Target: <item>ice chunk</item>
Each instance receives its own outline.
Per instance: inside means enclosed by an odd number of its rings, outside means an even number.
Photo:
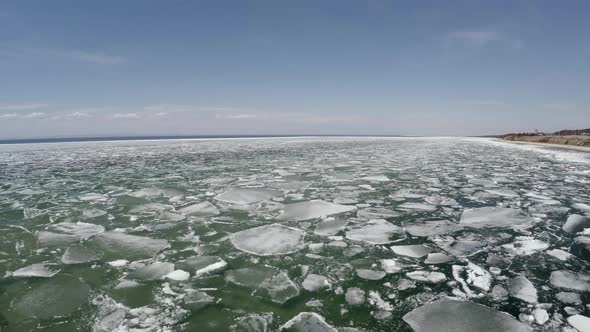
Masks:
[[[96,261],[102,258],[102,253],[95,250],[78,244],[74,244],[69,246],[61,257],[61,261],[65,264],[81,264]]]
[[[132,272],[128,276],[128,278],[143,281],[153,281],[158,280],[162,278],[166,275],[174,271],[174,264],[165,262],[156,262],[140,268]]]
[[[106,215],[107,212],[96,208],[91,208],[93,209],[84,210],[83,213],[84,218],[90,219],[99,217],[105,215]]]
[[[545,310],[541,308],[535,308],[537,309],[533,310],[533,316],[537,324],[542,325],[548,321],[549,320],[549,316],[546,310]]]
[[[205,307],[214,302],[215,298],[211,296],[204,292],[196,290],[198,291],[193,291],[189,293],[184,297],[183,302],[183,306],[188,309],[193,311],[197,311]]]
[[[464,211],[460,221],[460,224],[465,227],[476,228],[502,228],[527,227],[532,225],[532,219],[522,211],[517,209],[498,207],[481,207],[483,208],[467,209]]]
[[[280,255],[290,254],[298,251],[304,248],[304,232],[298,229],[278,224],[272,224],[257,227],[238,232],[233,234],[230,239],[232,244],[238,249],[245,252],[259,256]]]
[[[147,237],[127,234],[119,232],[110,231],[97,235],[92,241],[98,248],[105,252],[105,256],[112,258],[130,259],[131,260],[149,258],[155,255],[169,246],[168,241],[163,239],[155,239]]]
[[[408,245],[392,246],[391,249],[394,253],[401,256],[405,256],[415,258],[419,258],[428,255],[432,250],[432,248],[419,244],[421,245]]]
[[[407,273],[406,272],[406,276],[412,280],[427,283],[437,284],[442,282],[446,280],[446,276],[442,273],[441,272],[419,271],[415,271]]]
[[[581,332],[590,332],[590,318],[588,317],[577,314],[578,315],[574,315],[567,318],[568,323],[577,330]]]
[[[582,203],[576,203],[571,206],[576,209],[577,209],[586,213],[590,213],[590,205]]]
[[[363,180],[371,182],[387,182],[391,180],[386,176],[384,175],[373,175],[371,176],[367,176],[360,178]]]
[[[384,271],[389,274],[400,273],[403,267],[399,262],[398,262],[394,259],[382,259],[381,261],[380,259],[381,266]]]
[[[400,216],[399,212],[379,207],[370,207],[359,210],[357,213],[357,217],[363,219],[369,220],[374,219],[385,219]]]
[[[364,303],[365,301],[365,292],[359,288],[355,287],[354,287],[347,289],[347,290],[345,294],[345,299],[348,304],[353,305],[360,305]]]
[[[164,276],[165,279],[173,280],[178,281],[184,281],[189,279],[190,275],[190,273],[183,270],[176,270],[172,272],[171,272]]]
[[[454,260],[454,258],[450,256],[448,256],[442,253],[430,253],[424,262],[426,264],[441,264],[450,262]]]
[[[394,225],[382,219],[375,219],[355,226],[346,233],[346,238],[355,241],[360,241],[372,244],[386,244],[402,240],[406,237],[403,228]]]
[[[498,311],[492,309],[482,305],[467,301],[461,301],[444,298],[426,304],[413,310],[409,313],[403,316],[403,320],[407,323],[417,332],[438,332],[442,331],[465,332],[483,331],[494,332],[530,332],[529,328],[508,314]]]
[[[502,248],[506,250],[510,253],[514,255],[524,256],[533,254],[537,252],[545,250],[549,248],[549,244],[531,237],[517,237],[517,240],[515,242],[502,245]]]
[[[590,261],[590,237],[588,236],[579,236],[574,239],[574,242],[571,247],[570,250],[571,253],[580,258],[587,261]]]
[[[433,239],[436,245],[448,253],[454,256],[459,257],[468,257],[476,254],[482,251],[486,246],[484,242],[472,240],[456,240],[451,237],[445,237],[443,238],[437,238]]]
[[[14,304],[14,310],[20,314],[27,317],[45,320],[54,318],[67,316],[77,310],[80,306],[86,302],[91,288],[85,283],[74,277],[64,275],[52,278],[40,284],[35,285],[23,295],[17,298]]]
[[[345,220],[327,219],[329,220],[323,220],[317,223],[314,232],[315,234],[323,236],[331,236],[335,235],[339,232],[345,228],[349,221]]]
[[[431,212],[436,210],[437,208],[436,206],[422,203],[408,202],[407,202],[398,206],[397,208],[405,210],[409,210],[419,212]]]
[[[298,332],[338,332],[338,330],[327,323],[323,317],[315,313],[311,312],[302,312],[290,320],[280,327],[280,331],[285,331],[283,330]]]
[[[590,275],[582,273],[578,273],[570,271],[564,270],[558,270],[551,273],[550,279],[550,283],[554,286],[559,288],[575,290],[582,291],[590,291]]]
[[[225,280],[234,284],[245,287],[253,288],[257,288],[262,282],[276,273],[277,269],[272,267],[261,265],[262,266],[249,267],[226,271],[225,274]]]
[[[267,189],[252,189],[238,188],[234,188],[214,197],[217,200],[226,203],[238,205],[248,205],[260,202],[261,201],[268,200],[272,198],[281,194],[281,192],[277,190]]]
[[[177,212],[187,216],[191,216],[206,217],[219,215],[220,213],[219,209],[211,203],[207,201],[202,202],[188,205],[177,209]]]
[[[284,303],[290,299],[299,295],[299,290],[297,286],[291,280],[286,273],[280,271],[279,273],[267,279],[261,283],[260,288],[266,291],[269,295],[272,301],[280,304]]]
[[[22,278],[48,278],[52,277],[57,274],[61,270],[56,266],[51,264],[45,263],[37,263],[19,269],[13,272],[12,275],[13,277]]]
[[[331,285],[329,281],[325,276],[314,274],[308,274],[302,284],[302,287],[306,290],[312,292],[314,292],[330,288],[332,286]]]
[[[198,277],[200,276],[212,274],[220,272],[227,268],[227,263],[221,258],[217,256],[194,256],[181,261],[177,262],[177,267],[187,271],[194,275]]]
[[[413,236],[421,237],[425,237],[434,236],[453,233],[462,229],[462,226],[456,223],[446,220],[431,220],[433,221],[415,222],[407,223],[405,226],[406,231]]]
[[[44,247],[64,245],[90,238],[106,230],[103,226],[83,222],[71,223],[64,222],[53,224],[48,226],[45,231],[37,232],[39,246]]]
[[[573,214],[568,217],[566,222],[562,227],[565,232],[571,233],[575,233],[580,232],[584,230],[584,228],[590,228],[590,217],[586,217],[581,215],[575,214]]]
[[[559,249],[554,249],[546,251],[547,254],[560,260],[565,261],[570,259],[574,256],[573,255],[563,250]]]
[[[337,204],[320,200],[313,200],[297,203],[289,204],[284,207],[283,212],[279,217],[280,220],[290,220],[301,221],[336,215],[355,211],[358,209],[354,206]]]
[[[471,289],[472,286],[482,291],[487,292],[491,289],[492,277],[490,273],[481,267],[473,263],[469,262],[467,266],[452,265],[452,271],[454,279],[460,283],[462,287],[464,292],[470,297],[479,297],[479,295],[474,293]]]
[[[580,295],[578,293],[568,292],[560,292],[556,294],[556,298],[561,302],[565,304],[576,305],[582,304],[582,300]]]
[[[370,280],[379,280],[385,277],[386,273],[382,271],[373,270],[367,269],[357,269],[356,272],[357,276],[363,279]]]
[[[269,330],[268,326],[272,321],[272,313],[264,313],[262,314],[248,314],[247,316],[240,318],[237,322],[235,332],[268,332]]]
[[[520,275],[510,280],[509,284],[509,288],[510,296],[514,297],[526,302],[531,303],[535,303],[538,301],[537,292],[534,286],[525,276]]]

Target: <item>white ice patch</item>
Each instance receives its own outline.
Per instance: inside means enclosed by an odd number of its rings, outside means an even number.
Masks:
[[[232,244],[238,249],[245,252],[259,256],[280,255],[292,254],[304,248],[304,232],[298,229],[278,224],[271,224],[257,227],[241,231],[233,234],[230,238]]]
[[[207,201],[204,201],[199,203],[188,205],[176,210],[183,215],[189,216],[206,217],[219,215],[220,213],[219,209],[211,203]]]
[[[155,239],[147,237],[127,234],[119,232],[114,232],[112,231],[99,234],[92,241],[95,245],[111,257],[125,259],[134,259],[149,258],[155,255],[169,246],[168,241],[163,239]]]
[[[217,200],[225,203],[237,205],[249,205],[263,201],[268,200],[281,194],[281,192],[277,190],[267,189],[253,189],[237,188],[233,188],[218,195],[214,197]]]
[[[517,209],[498,207],[481,207],[483,208],[467,209],[464,211],[460,221],[460,224],[465,227],[474,228],[503,228],[526,227],[531,225],[532,219],[522,211]]]
[[[520,275],[511,279],[509,283],[509,290],[510,296],[514,297],[526,302],[531,303],[536,303],[538,300],[536,287],[524,276]]]
[[[390,249],[396,254],[401,256],[405,256],[413,258],[419,258],[428,255],[432,250],[432,248],[419,244],[421,245],[406,245],[392,246]]]
[[[482,305],[467,301],[460,301],[444,298],[426,304],[413,310],[409,313],[403,316],[403,320],[409,324],[415,331],[424,332],[447,331],[486,331],[519,332],[531,332],[527,326],[508,314],[500,312]]]
[[[358,210],[355,206],[336,204],[320,200],[312,200],[298,203],[289,204],[284,207],[283,212],[279,217],[280,220],[288,220],[301,221],[314,219],[351,212]]]
[[[338,332],[338,330],[327,323],[323,317],[315,313],[311,312],[302,312],[290,320],[280,327],[280,331],[287,330],[291,331],[308,332]]]
[[[512,255],[523,256],[531,255],[537,252],[545,250],[549,248],[549,244],[545,242],[535,239],[531,237],[526,237],[522,236],[516,238],[517,240],[512,243],[502,245],[502,248],[507,251]]]
[[[22,278],[48,278],[52,277],[57,274],[61,270],[56,266],[51,264],[45,263],[37,263],[19,269],[13,272],[12,275],[13,277]]]
[[[346,233],[346,238],[350,240],[364,242],[375,245],[382,244],[387,244],[405,239],[405,233],[403,228],[394,225],[382,219],[377,219],[356,225]]]
[[[550,283],[554,286],[560,288],[581,291],[590,291],[590,274],[579,273],[565,270],[558,270],[551,273],[550,279]]]

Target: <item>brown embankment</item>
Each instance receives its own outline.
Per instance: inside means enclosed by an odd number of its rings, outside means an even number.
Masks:
[[[579,146],[586,147],[590,147],[590,136],[579,135],[565,136],[554,136],[550,135],[544,136],[538,136],[516,135],[506,135],[501,137],[501,138],[505,140],[526,142],[543,143],[557,144]]]

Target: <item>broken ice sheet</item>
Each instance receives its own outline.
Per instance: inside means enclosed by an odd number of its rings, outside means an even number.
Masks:
[[[85,303],[90,293],[90,288],[87,284],[72,276],[57,276],[57,277],[49,279],[43,283],[34,286],[21,297],[15,300],[13,309],[20,314],[30,318],[47,319],[66,316],[72,313]]]
[[[156,239],[148,237],[127,234],[119,232],[110,231],[108,232],[102,233],[92,239],[91,243],[104,252],[106,257],[110,259],[122,258],[131,260],[148,258],[152,257],[169,246],[168,240],[162,239]]]
[[[233,188],[216,196],[215,195],[215,199],[222,202],[237,205],[248,205],[260,202],[261,201],[268,200],[276,196],[278,196],[282,193],[280,191],[271,189],[253,189],[237,188]]]
[[[278,255],[285,255],[293,253],[303,249],[304,245],[304,232],[298,229],[278,224],[271,224],[248,229],[233,234],[230,239],[232,244],[238,249],[248,253],[261,256]]]
[[[346,213],[358,210],[355,206],[336,204],[320,200],[313,200],[302,202],[289,204],[284,207],[283,212],[279,217],[280,220],[288,220],[301,221],[314,219],[324,217]]]
[[[103,226],[83,222],[71,223],[64,222],[62,223],[58,223],[47,226],[45,231],[41,231],[37,233],[39,246],[42,247],[57,246],[64,245],[90,238],[106,230]]]
[[[405,231],[400,227],[381,219],[377,219],[366,222],[353,225],[350,230],[346,232],[346,238],[350,240],[365,242],[369,244],[375,244],[373,245],[391,243],[405,239]]]
[[[403,320],[409,324],[416,332],[438,332],[442,331],[465,332],[481,331],[498,332],[530,332],[530,329],[525,325],[506,313],[500,312],[482,305],[467,301],[460,301],[444,298],[424,305],[403,316]]]
[[[13,272],[11,276],[18,278],[48,278],[52,277],[57,274],[60,270],[56,265],[45,263],[37,263],[19,269]]]
[[[421,237],[425,237],[434,236],[453,233],[458,231],[464,228],[460,225],[447,220],[431,220],[429,221],[405,223],[405,227],[406,231],[413,236]]]
[[[518,209],[498,207],[483,207],[481,208],[467,209],[464,211],[460,221],[460,225],[471,228],[499,228],[530,227],[532,224],[532,219],[525,213]]]

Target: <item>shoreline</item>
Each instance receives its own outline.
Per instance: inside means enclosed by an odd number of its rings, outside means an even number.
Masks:
[[[513,134],[501,136],[500,137],[501,140],[517,142],[523,142],[541,144],[548,144],[553,145],[564,146],[583,147],[590,148],[590,136],[582,135],[556,136],[558,135],[533,136],[529,136]]]
[[[555,143],[539,142],[523,140],[514,140],[502,138],[501,137],[496,140],[507,143],[511,143],[521,145],[532,145],[540,147],[552,148],[566,150],[570,150],[582,152],[590,153],[590,146],[582,146],[574,145],[563,143]]]

